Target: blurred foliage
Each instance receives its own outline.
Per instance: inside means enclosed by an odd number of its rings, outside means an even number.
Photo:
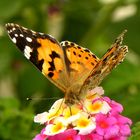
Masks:
[[[62,92],[52,84],[30,63],[23,56],[15,47],[8,37],[3,25],[8,22],[13,22],[34,30],[37,31],[49,33],[59,40],[67,40],[75,42],[80,45],[88,48],[100,57],[104,54],[114,40],[124,29],[128,29],[128,31],[123,42],[129,46],[129,52],[124,62],[115,69],[102,83],[106,95],[124,105],[124,115],[131,118],[134,124],[140,120],[140,106],[139,102],[140,98],[140,50],[139,46],[140,36],[140,1],[136,0],[87,0],[44,0],[33,0],[35,1],[27,0],[11,0],[13,1],[5,0],[0,2],[0,77],[0,140],[31,140],[39,131],[38,125],[33,124],[33,116],[48,109],[55,100],[47,100],[47,98],[59,97],[63,97]],[[139,126],[139,122],[133,129],[133,134],[131,139],[136,139]],[[26,101],[26,97],[33,97],[32,101]]]
[[[140,138],[140,122],[137,122],[134,126],[132,130],[132,134],[130,138],[128,139],[131,140],[139,140]]]

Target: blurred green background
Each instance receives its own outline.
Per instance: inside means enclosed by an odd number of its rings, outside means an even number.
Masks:
[[[35,114],[43,112],[49,109],[52,104],[55,100],[47,100],[47,98],[57,97],[59,98],[64,96],[61,91],[48,81],[17,49],[8,37],[4,27],[5,23],[9,22],[13,22],[34,30],[50,34],[59,40],[59,41],[66,40],[72,41],[84,47],[88,48],[98,56],[101,57],[111,45],[115,39],[124,29],[128,30],[123,43],[129,46],[129,52],[124,62],[115,69],[101,84],[105,91],[105,95],[118,102],[124,106],[124,110],[123,115],[131,118],[133,122],[133,135],[130,139],[140,139],[138,128],[140,128],[139,122],[140,118],[140,43],[140,0],[63,0],[11,0],[13,1],[5,0],[1,0],[0,3],[0,140],[31,140],[40,131],[41,127],[33,122],[33,118]],[[26,100],[27,96],[34,99],[30,101]]]

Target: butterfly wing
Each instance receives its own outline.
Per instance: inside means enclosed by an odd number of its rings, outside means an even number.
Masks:
[[[128,47],[126,46],[121,46],[123,40],[124,34],[126,31],[126,30],[121,34],[120,34],[113,45],[112,46],[105,54],[100,60],[91,72],[87,79],[85,81],[82,87],[81,88],[80,92],[85,93],[89,90],[93,89],[94,88],[100,84],[101,82],[112,70],[114,68],[120,63],[122,62],[125,57],[125,56],[128,51]]]
[[[83,84],[83,83],[90,73],[93,68],[95,67],[99,60],[100,59],[89,50],[86,48],[84,48],[72,42],[66,41],[64,41],[60,43],[63,49],[67,71],[69,76],[69,83],[71,91],[76,94],[77,93],[78,95],[79,91],[79,90]]]
[[[43,74],[44,75],[59,88],[64,92],[66,91],[66,74],[65,65],[63,59],[64,56],[62,48],[60,44],[52,37],[46,34],[33,31],[13,23],[8,23],[7,25],[6,23],[6,28],[11,39],[16,45],[24,54],[26,58],[30,60]],[[64,79],[65,76],[65,81]]]
[[[105,55],[100,59],[87,49],[80,46],[72,42],[64,41],[59,44],[54,38],[46,34],[33,31],[13,23],[9,23],[5,25],[9,35],[12,40],[20,50],[24,53],[25,57],[31,61],[46,77],[66,94],[66,99],[67,103],[71,103],[71,99],[75,101],[75,97],[70,93],[74,93],[77,98],[81,93],[86,93],[86,91],[95,87],[99,85],[104,78],[106,76],[110,73],[112,69],[116,66],[124,59],[125,55],[128,51],[127,46],[120,46],[123,39],[124,33],[123,33],[117,38],[115,42]]]

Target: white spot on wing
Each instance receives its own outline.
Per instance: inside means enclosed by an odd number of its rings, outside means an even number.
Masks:
[[[31,55],[30,52],[31,54],[32,50],[29,46],[25,46],[24,53],[25,57],[28,59],[30,59]]]
[[[39,32],[40,35],[44,35],[44,33]]]
[[[63,41],[59,44],[62,46],[65,46],[65,41]]]
[[[18,35],[21,37],[24,37],[23,34]]]
[[[15,34],[15,37],[18,37],[18,34]]]
[[[9,33],[13,32],[11,31],[13,30],[9,30]]]
[[[12,31],[13,29],[13,31],[17,29],[14,27],[13,27]]]
[[[12,40],[15,44],[17,42],[16,38],[14,38],[16,37],[12,38]]]
[[[9,23],[10,26],[14,26],[14,24],[13,23]]]
[[[36,34],[36,32],[32,30],[30,31],[34,34]]]
[[[32,39],[30,37],[26,37],[26,39],[28,42],[32,42]]]

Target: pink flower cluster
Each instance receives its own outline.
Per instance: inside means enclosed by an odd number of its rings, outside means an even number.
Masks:
[[[100,95],[100,98],[93,99],[93,103],[97,101],[98,100],[106,102],[110,107],[110,110],[106,113],[99,112],[93,115],[93,116],[95,119],[95,126],[91,132],[87,134],[79,134],[79,131],[75,129],[71,128],[73,127],[68,128],[62,132],[59,133],[54,135],[49,136],[44,133],[45,129],[42,130],[40,134],[36,135],[36,137],[32,140],[127,140],[127,139],[130,135],[131,134],[130,127],[132,123],[131,120],[125,117],[120,114],[123,110],[123,109],[122,105],[112,100],[111,100],[107,97],[101,97]]]

